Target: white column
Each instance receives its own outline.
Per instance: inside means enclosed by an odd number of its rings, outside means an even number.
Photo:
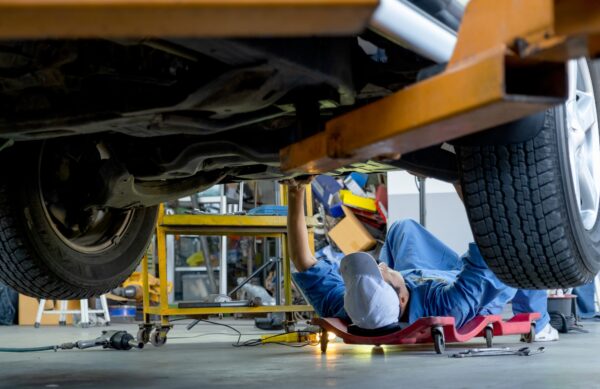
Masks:
[[[226,295],[227,293],[227,236],[223,235],[221,238],[220,265],[219,268],[219,294]],[[227,204],[227,200],[225,190],[225,185],[223,184],[220,189],[221,199],[220,210],[222,214],[226,213]]]
[[[39,304],[36,316],[35,325],[38,326],[40,325],[44,309],[46,301],[46,299],[40,299],[39,302]]]

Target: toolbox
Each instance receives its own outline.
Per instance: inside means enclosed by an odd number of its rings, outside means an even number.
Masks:
[[[352,193],[351,191],[342,189],[344,190],[340,190],[340,198],[343,204],[350,207],[364,210],[372,212],[376,212],[375,199],[366,197],[358,196]]]

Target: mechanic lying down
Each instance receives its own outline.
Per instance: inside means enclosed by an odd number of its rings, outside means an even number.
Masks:
[[[453,316],[458,328],[478,315],[499,314],[507,303],[512,300],[513,313],[541,312],[542,317],[537,322],[535,340],[541,342],[558,340],[558,332],[550,324],[547,309],[547,291],[530,291],[514,289],[503,284],[486,265],[475,244],[471,243],[468,251],[462,258],[414,221],[408,220],[394,223],[390,228],[378,264],[373,257],[366,253],[358,252],[345,256],[339,266],[327,260],[317,261],[310,252],[304,212],[304,184],[292,180],[285,182],[288,186],[288,241],[291,258],[298,272],[294,273],[294,279],[318,314],[324,317],[336,317],[350,321],[360,328],[370,330],[385,329],[397,323],[412,323],[421,317],[434,316]]]

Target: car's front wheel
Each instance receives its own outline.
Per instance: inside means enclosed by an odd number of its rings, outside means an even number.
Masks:
[[[508,145],[466,146],[459,148],[463,195],[475,239],[490,267],[502,281],[513,286],[528,289],[540,289],[576,286],[591,281],[600,269],[600,142],[598,120],[598,98],[600,90],[600,64],[583,59],[569,61],[569,96],[566,105],[547,111],[542,128],[533,139],[520,143]]]
[[[0,182],[0,280],[21,293],[39,298],[80,299],[99,295],[117,286],[134,271],[152,235],[157,213],[156,207],[144,208],[120,209],[84,207],[85,198],[99,177],[95,169],[103,158],[101,150],[94,143],[85,141],[69,143],[58,141],[17,145],[2,153],[3,170]]]

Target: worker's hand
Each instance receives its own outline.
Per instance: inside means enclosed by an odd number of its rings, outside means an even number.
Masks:
[[[398,290],[400,287],[397,276],[396,272],[392,270],[384,263],[379,263],[378,266],[382,276],[385,282],[391,285],[394,289]]]
[[[389,268],[384,262],[378,264],[378,267],[383,278],[385,282],[390,283],[391,281],[390,269]]]

